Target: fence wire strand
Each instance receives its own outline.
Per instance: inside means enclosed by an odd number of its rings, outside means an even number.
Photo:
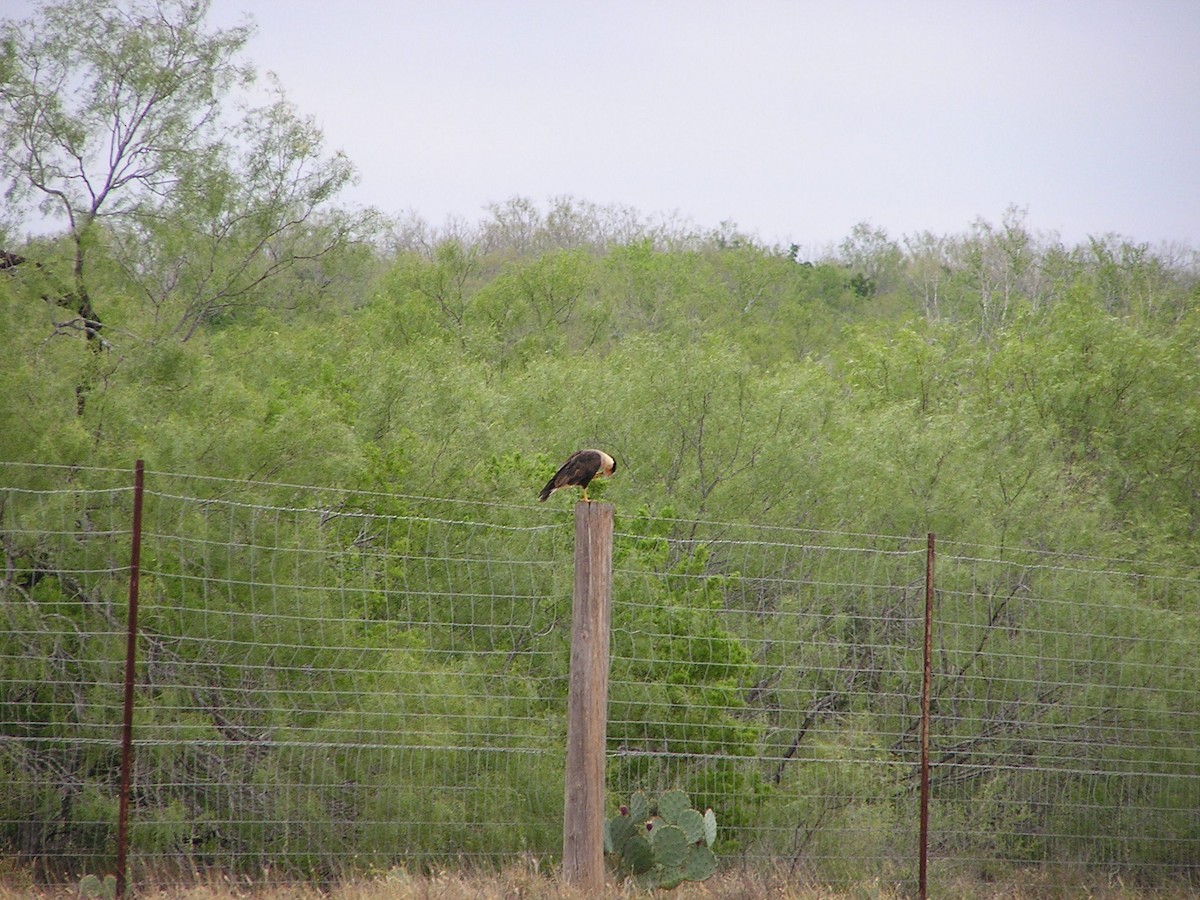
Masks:
[[[572,555],[570,511],[151,473],[146,476],[130,877],[177,878],[211,867],[273,883],[452,861],[501,864],[528,852],[553,856],[560,852]],[[782,868],[819,883],[915,883],[926,539],[622,515],[618,510],[615,540],[607,782],[613,808],[632,792],[680,788],[719,816],[725,861]],[[939,545],[933,646],[930,845],[934,880],[961,868],[1101,866],[1156,879],[1195,878],[1200,851],[1200,669],[1195,663],[1200,572],[1136,562],[941,541]],[[4,550],[3,720],[0,725],[0,770],[14,788],[0,807],[3,846],[50,878],[104,869],[115,832],[132,476],[127,471],[0,465],[0,529]]]

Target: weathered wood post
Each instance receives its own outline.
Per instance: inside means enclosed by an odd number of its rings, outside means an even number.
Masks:
[[[578,502],[575,507],[575,566],[569,682],[563,856],[564,881],[589,893],[599,893],[604,887],[603,839],[607,697],[610,657],[611,584],[614,507],[611,503]]]

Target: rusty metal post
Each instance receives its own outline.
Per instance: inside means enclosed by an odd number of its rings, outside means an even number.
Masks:
[[[133,504],[127,634],[121,757],[119,810],[117,846],[116,894],[120,897],[126,896],[127,882],[129,803],[131,788],[132,764],[132,723],[133,719],[138,606],[144,477],[144,462],[138,459],[135,466],[135,482]]]
[[[935,534],[929,532],[927,539],[925,588],[923,675],[921,706],[920,777],[919,883],[919,900],[926,900],[927,896],[929,809],[929,746],[932,638],[932,620],[934,588]]]

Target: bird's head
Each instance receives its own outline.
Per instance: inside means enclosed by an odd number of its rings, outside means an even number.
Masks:
[[[601,473],[606,477],[611,477],[617,468],[617,463],[612,457],[601,451]]]

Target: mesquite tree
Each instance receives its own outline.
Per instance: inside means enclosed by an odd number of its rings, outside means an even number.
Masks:
[[[34,18],[0,23],[0,178],[5,182],[7,215],[22,222],[39,213],[47,221],[63,221],[71,249],[70,274],[39,261],[38,295],[73,314],[70,326],[81,331],[97,355],[107,348],[92,272],[99,254],[106,254],[127,279],[131,291],[151,306],[158,331],[186,340],[209,318],[262,300],[265,283],[301,260],[317,258],[346,241],[353,224],[335,214],[322,216],[322,207],[353,178],[353,166],[340,154],[324,157],[320,130],[296,113],[276,85],[264,107],[247,101],[255,72],[237,59],[253,30],[248,24],[220,30],[206,27],[209,0],[103,0],[85,5],[63,0],[41,4]],[[27,261],[11,254],[9,269]],[[78,391],[80,411],[87,384]]]

